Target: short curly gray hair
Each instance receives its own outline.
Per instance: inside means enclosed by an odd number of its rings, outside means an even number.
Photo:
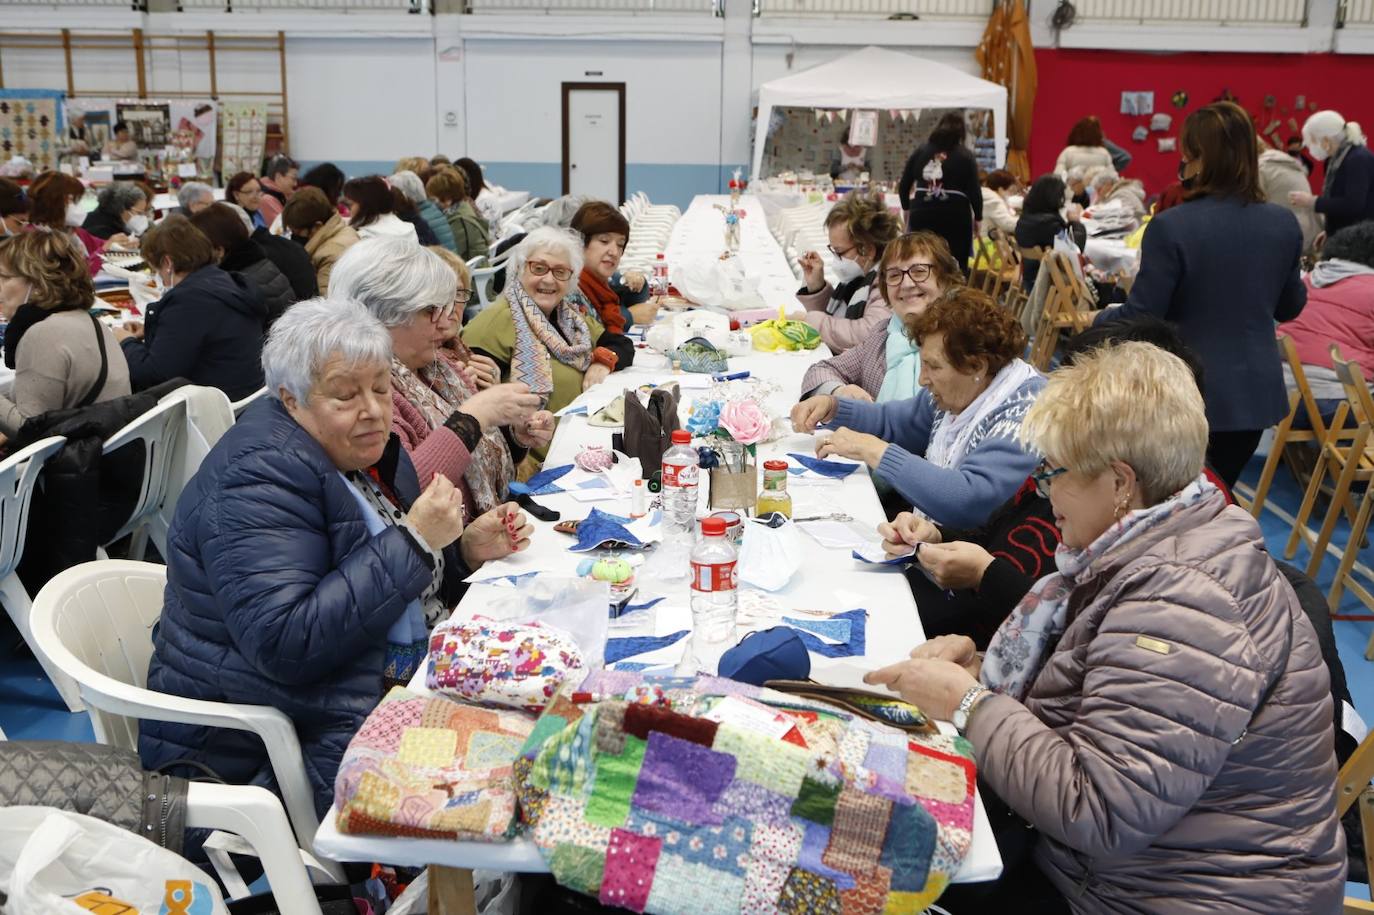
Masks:
[[[203,199],[214,200],[214,191],[209,185],[193,181],[183,184],[177,194],[178,205],[184,210],[189,212],[193,204]]]
[[[403,170],[394,174],[387,179],[390,186],[398,190],[413,204],[418,205],[427,199],[425,185],[414,171]]]
[[[108,214],[119,216],[147,198],[143,190],[133,183],[125,181],[117,181],[102,189],[97,196],[97,209]]]
[[[331,297],[349,299],[363,304],[375,318],[388,328],[406,324],[417,313],[434,306],[447,306],[453,302],[457,286],[457,276],[439,256],[406,238],[375,237],[362,240],[349,247],[338,259],[330,276],[329,289]]]
[[[554,253],[564,256],[568,261],[573,273],[570,283],[575,284],[584,264],[584,244],[580,235],[570,230],[551,226],[541,226],[530,231],[522,241],[512,250],[507,262],[507,275],[519,281],[523,276],[525,264],[530,257],[538,253]]]
[[[293,304],[272,326],[262,350],[261,359],[269,396],[280,399],[283,389],[302,403],[307,402],[330,358],[341,358],[352,366],[370,364],[390,366],[392,344],[389,332],[363,305],[352,301],[320,297]]]

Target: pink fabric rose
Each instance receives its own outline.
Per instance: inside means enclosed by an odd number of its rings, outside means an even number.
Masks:
[[[771,432],[771,421],[763,410],[752,400],[726,404],[720,414],[720,424],[738,443],[752,445],[766,440]]]

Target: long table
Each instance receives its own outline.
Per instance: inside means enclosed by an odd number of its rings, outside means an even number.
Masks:
[[[785,307],[789,313],[801,308],[795,294],[800,283],[790,268],[786,255],[769,230],[764,207],[756,196],[743,195],[738,206],[746,214],[740,223],[740,246],[736,255],[743,265],[746,277],[758,280],[759,291],[767,308]],[[665,252],[666,259],[674,264],[692,260],[716,261],[725,250],[724,231],[724,212],[717,207],[729,208],[730,198],[726,195],[698,195],[675,224]]]
[[[827,549],[803,533],[800,570],[776,596],[790,607],[839,611],[864,607],[869,612],[865,655],[841,660],[812,655],[812,679],[832,685],[860,686],[863,672],[906,658],[911,648],[925,640],[911,591],[900,573],[863,568],[846,550]],[[378,861],[415,866],[430,865],[523,872],[548,872],[548,867],[528,838],[500,844],[343,835],[335,829],[335,811],[331,808],[316,836],[317,852],[340,861]],[[840,482],[809,486],[792,486],[795,518],[844,511],[872,531],[885,517],[865,467]],[[807,353],[754,354],[731,358],[731,372],[747,370],[778,385],[768,405],[775,414],[784,417],[797,398],[805,368],[826,354],[825,348]],[[1003,866],[981,799],[977,799],[972,845],[954,882],[975,882],[996,879]],[[545,464],[550,467],[570,462],[584,444],[610,445],[611,430],[590,426],[584,416],[562,418]],[[615,389],[672,380],[674,376],[665,358],[640,348],[633,367],[614,374],[604,384]],[[552,530],[552,523],[533,522],[537,528],[530,549],[519,556],[531,568],[566,560],[571,539]],[[680,613],[688,604],[687,581],[654,581],[640,574],[637,603],[663,596],[656,612]],[[815,442],[813,435],[791,433],[759,447],[759,461],[791,452],[813,453]],[[455,611],[456,616],[470,616],[501,593],[497,584],[473,584]],[[539,497],[538,501],[561,512],[565,518],[583,518],[592,508],[566,493]],[[592,503],[606,511],[628,513],[628,502]],[[419,674],[410,688],[424,692],[423,674]],[[683,391],[684,406],[690,403],[695,392]]]

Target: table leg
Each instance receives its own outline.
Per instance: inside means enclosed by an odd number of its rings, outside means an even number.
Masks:
[[[476,915],[473,876],[472,870],[430,864],[428,868],[429,879],[428,890],[428,910],[431,915]]]

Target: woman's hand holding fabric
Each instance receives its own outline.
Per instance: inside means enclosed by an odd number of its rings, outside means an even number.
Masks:
[[[528,548],[534,529],[523,512],[519,511],[515,503],[505,503],[473,520],[464,532],[460,544],[461,555],[468,568],[475,571],[486,561],[499,559]]]
[[[795,405],[791,412],[791,421],[795,431],[803,433],[813,433],[818,425],[829,421],[835,414],[838,404],[837,398],[830,395],[818,395],[802,401]]]
[[[530,392],[529,386],[522,382],[511,382],[493,386],[476,394],[463,403],[459,410],[479,420],[484,431],[503,426],[521,426],[540,408],[540,397]]]
[[[888,556],[902,555],[910,552],[911,547],[921,544],[942,543],[942,536],[938,528],[932,523],[909,512],[901,512],[890,522],[881,523],[876,530],[883,539],[883,548]]]
[[[978,684],[978,680],[965,668],[954,662],[942,659],[914,658],[867,673],[864,678],[865,683],[884,686],[932,717],[946,721],[950,720],[965,693]]]
[[[982,664],[982,656],[977,652],[975,643],[968,636],[958,635],[939,635],[921,644],[911,651],[910,657],[914,659],[937,660],[949,661],[962,667],[975,677],[979,676]]]
[[[435,552],[439,552],[454,542],[463,532],[463,501],[461,492],[444,474],[436,473],[428,486],[414,503],[406,516],[407,522]]]
[[[528,449],[544,447],[550,443],[555,429],[557,420],[551,412],[546,410],[540,410],[531,415],[522,425],[512,426],[512,433],[517,443]]]
[[[799,262],[804,274],[804,281],[808,292],[818,292],[825,286],[824,262],[820,254],[815,251],[809,251],[802,255]]]
[[[964,589],[977,588],[981,583],[984,573],[994,558],[986,549],[974,543],[959,541],[950,543],[933,543],[925,545],[918,553],[918,560],[940,587],[954,589]]]
[[[870,468],[877,468],[888,446],[887,442],[871,434],[857,432],[846,427],[841,427],[830,436],[820,441],[817,446],[816,453],[819,458],[838,456],[865,462]]]

